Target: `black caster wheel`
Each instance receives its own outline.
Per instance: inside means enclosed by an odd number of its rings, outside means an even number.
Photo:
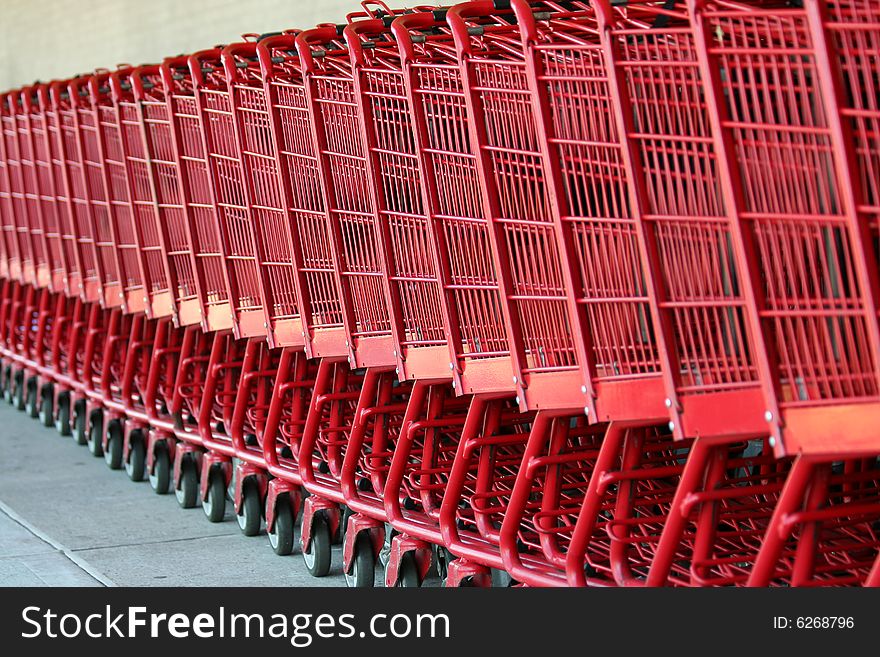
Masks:
[[[18,372],[15,376],[13,381],[12,404],[15,409],[19,411],[25,411],[25,389],[24,372]]]
[[[72,432],[76,443],[80,445],[88,445],[88,436],[86,412],[86,406],[84,401],[80,400],[76,404],[74,408],[74,423],[72,427]]]
[[[293,550],[294,534],[294,520],[292,511],[290,505],[286,499],[276,501],[275,521],[271,530],[268,531],[269,542],[275,553],[280,556],[285,556],[291,554]]]
[[[104,451],[102,443],[103,427],[103,417],[99,414],[95,414],[92,419],[88,432],[87,445],[89,451],[93,456],[98,457],[104,456]]]
[[[39,397],[38,390],[38,381],[34,378],[32,378],[27,381],[25,388],[25,414],[32,419],[37,419],[40,417],[39,410],[39,405],[38,401]]]
[[[107,439],[106,448],[104,451],[104,457],[106,465],[112,470],[118,470],[122,468],[123,464],[123,451],[124,447],[123,443],[122,428],[118,420],[111,421],[107,429]]]
[[[210,473],[207,494],[207,498],[203,500],[202,507],[206,516],[211,523],[218,523],[222,521],[225,515],[226,499],[226,489],[223,477],[219,472],[215,471]]]
[[[166,449],[159,449],[154,456],[153,468],[149,474],[149,483],[154,492],[158,494],[168,494],[171,476],[171,465],[169,455]]]
[[[186,509],[193,508],[198,505],[199,487],[199,479],[197,470],[195,465],[192,461],[188,460],[182,464],[181,477],[179,485],[175,490],[175,496],[180,506]]]
[[[421,584],[417,566],[413,554],[405,554],[402,558],[398,571],[398,578],[395,586],[401,588],[418,588]]]
[[[50,428],[55,426],[55,418],[53,405],[54,397],[54,391],[51,385],[44,385],[41,391],[41,399],[39,409],[39,419],[41,424],[45,427]]]
[[[313,577],[323,577],[329,574],[331,562],[331,533],[327,522],[322,516],[315,516],[312,523],[311,539],[308,546],[303,548],[303,558],[308,571]]]
[[[9,366],[3,366],[0,370],[0,395],[5,400],[9,401],[8,395],[10,387],[11,374]]]
[[[241,507],[241,512],[237,514],[237,519],[239,527],[244,535],[250,537],[258,535],[260,531],[262,520],[262,507],[258,490],[256,485],[252,484],[245,484],[242,494],[243,496]]]
[[[125,470],[131,481],[136,482],[140,482],[144,479],[146,467],[146,448],[140,431],[133,431],[129,438],[130,443],[128,459],[125,462]]]
[[[3,397],[9,404],[13,404],[13,397],[15,389],[15,376],[11,367],[12,366],[7,366],[4,371],[5,372],[3,386]]]
[[[355,541],[354,550],[354,555],[349,572],[345,572],[345,580],[348,587],[353,588],[371,588],[375,586],[375,580],[376,562],[371,542],[367,532],[363,532]]]

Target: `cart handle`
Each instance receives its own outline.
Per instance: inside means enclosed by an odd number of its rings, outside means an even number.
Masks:
[[[445,24],[447,9],[434,9],[428,12],[401,15],[392,22],[391,29],[401,51],[401,58],[404,65],[416,57],[411,31],[425,30],[440,24]]]
[[[372,34],[377,34],[385,31],[394,24],[385,19],[389,17],[379,17],[369,20],[363,20],[350,23],[344,29],[343,34],[350,51],[353,56],[355,65],[365,65],[364,51],[367,46],[361,38],[361,35],[365,33]],[[422,13],[431,10],[422,10]]]
[[[314,54],[311,45],[313,43],[322,43],[331,41],[341,36],[344,31],[344,26],[340,26],[335,24],[322,24],[321,26],[301,32],[296,38],[295,42],[304,73],[313,73],[315,69]]]
[[[245,58],[257,58],[257,41],[246,41],[239,43],[231,44],[225,47],[221,53],[221,61],[226,74],[227,80],[231,83],[239,77],[239,68],[235,58],[237,56]]]
[[[346,15],[346,22],[351,23],[354,19],[368,17],[372,19],[380,18],[385,14],[392,15],[396,14],[381,0],[363,0],[360,5],[364,12],[353,12]],[[379,9],[371,9],[372,5]]]
[[[134,69],[130,77],[134,96],[138,100],[145,100],[147,89],[144,82],[144,77],[150,75],[161,74],[161,66],[154,64],[153,65],[141,66]]]
[[[203,59],[219,59],[223,48],[218,46],[214,48],[198,51],[189,56],[188,61],[188,65],[191,77],[195,86],[201,86],[204,82],[204,75],[201,63]]]
[[[179,55],[166,58],[161,65],[160,70],[163,85],[167,93],[171,93],[175,86],[174,70],[184,68],[188,69],[188,55]]]
[[[281,49],[289,51],[296,51],[296,37],[299,32],[298,30],[288,30],[279,35],[264,38],[257,44],[256,48],[257,56],[260,62],[261,70],[264,81],[270,78],[272,74],[273,66],[276,62],[272,56],[272,49]]]
[[[93,74],[91,74],[72,78],[67,85],[67,91],[69,95],[69,99],[73,107],[79,107],[81,102],[80,99],[80,91],[88,88]]]
[[[475,0],[471,2],[463,3],[453,6],[447,13],[447,21],[452,31],[458,52],[465,56],[473,54],[470,38],[471,34],[465,20],[472,17],[491,15],[500,11],[508,11],[510,7],[510,0]]]
[[[41,111],[45,112],[48,107],[48,84],[39,82],[34,84],[34,93],[39,107]]]

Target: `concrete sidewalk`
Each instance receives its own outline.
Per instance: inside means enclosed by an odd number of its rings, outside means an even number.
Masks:
[[[344,586],[338,546],[334,555],[334,569],[329,577],[319,579],[309,576],[298,550],[288,558],[275,556],[264,533],[251,539],[242,535],[228,505],[225,522],[210,524],[200,509],[181,510],[173,495],[156,495],[147,483],[132,483],[122,471],[109,471],[102,459],[94,458],[82,447],[0,402],[0,585],[17,586],[300,586]]]

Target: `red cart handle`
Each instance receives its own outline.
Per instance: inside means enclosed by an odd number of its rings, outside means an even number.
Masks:
[[[220,55],[224,46],[217,46],[217,47],[196,52],[189,56],[188,61],[189,72],[195,86],[201,86],[204,82],[204,75],[202,67],[202,60],[211,59],[220,59]]]
[[[301,32],[296,38],[296,46],[304,73],[312,73],[315,69],[315,55],[312,49],[312,44],[319,43],[326,43],[334,40],[341,36],[344,30],[344,26],[338,26],[334,24],[323,24],[319,27]]]
[[[176,85],[176,78],[175,80],[176,71],[183,70],[189,71],[189,55],[179,55],[172,57],[166,58],[161,65],[160,71],[163,85],[167,93],[172,93]]]
[[[367,17],[375,19],[380,18],[383,14],[394,15],[396,12],[392,10],[381,0],[363,0],[360,4],[364,12],[353,12],[346,15],[346,23],[352,23],[354,19]],[[372,6],[378,7],[378,10],[370,8]]]
[[[146,99],[146,95],[147,89],[144,78],[151,75],[161,74],[160,65],[147,65],[135,68],[132,72],[130,77],[130,81],[135,99],[140,100]]]
[[[257,58],[257,41],[246,41],[240,43],[232,44],[223,49],[221,53],[221,59],[226,75],[227,79],[230,83],[234,80],[239,77],[239,67],[235,57],[250,59]]]
[[[475,0],[471,2],[467,2],[456,5],[449,10],[447,14],[448,23],[452,31],[457,50],[463,55],[472,55],[472,45],[470,39],[471,34],[466,23],[467,18],[491,15],[503,11],[509,10],[510,1],[486,0]]]
[[[408,14],[401,15],[392,22],[391,28],[400,49],[402,61],[404,65],[416,56],[411,32],[426,30],[440,23],[445,24],[447,9],[441,8],[422,13]]]
[[[288,30],[280,35],[263,38],[257,45],[256,49],[261,68],[262,75],[264,80],[271,78],[275,61],[272,55],[273,48],[274,49],[296,52],[296,37],[300,32],[297,30]]]

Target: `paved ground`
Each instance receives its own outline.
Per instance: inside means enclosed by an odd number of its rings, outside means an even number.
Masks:
[[[181,510],[173,495],[156,495],[147,483],[133,484],[122,471],[109,471],[102,459],[92,457],[86,450],[0,401],[0,586],[94,586],[109,585],[132,586],[345,586],[340,570],[341,554],[338,547],[331,576],[316,580],[307,573],[299,552],[284,558],[274,554],[265,535],[249,538],[242,536],[228,505],[226,521],[211,525],[200,509]]]

